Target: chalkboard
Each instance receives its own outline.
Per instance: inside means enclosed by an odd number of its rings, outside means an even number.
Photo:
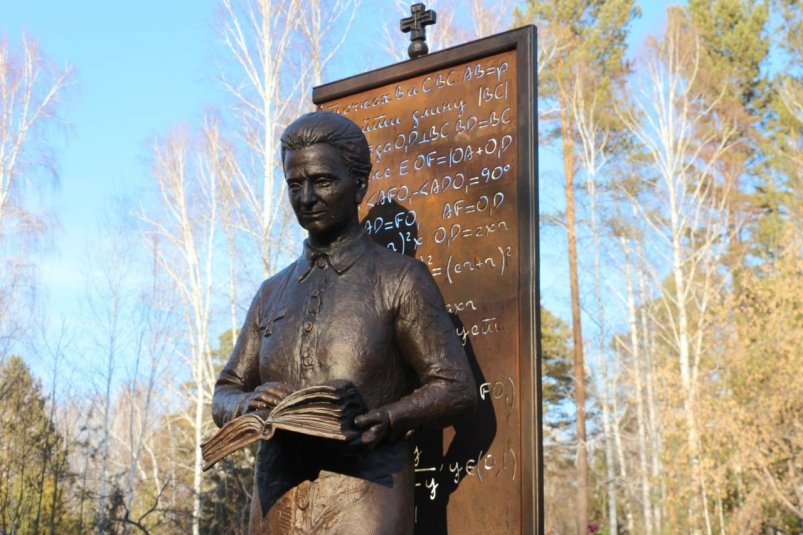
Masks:
[[[480,406],[472,417],[442,432],[428,433],[416,438],[416,534],[542,533],[541,413],[538,306],[537,165],[536,83],[534,66],[536,39],[534,27],[529,26],[315,88],[312,99],[319,109],[341,112],[362,127],[371,147],[373,167],[365,200],[360,209],[361,220],[374,239],[399,253],[414,256],[426,264],[440,288],[472,365],[479,388]]]

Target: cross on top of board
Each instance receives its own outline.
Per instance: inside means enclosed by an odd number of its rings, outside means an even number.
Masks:
[[[400,20],[400,30],[405,33],[410,32],[412,41],[408,49],[408,54],[411,60],[429,53],[426,41],[425,26],[436,24],[436,12],[433,10],[426,10],[424,3],[416,3],[411,6],[411,16]]]

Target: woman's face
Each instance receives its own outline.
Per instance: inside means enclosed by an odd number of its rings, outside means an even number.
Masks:
[[[284,158],[284,170],[290,201],[299,223],[309,233],[310,241],[317,246],[331,243],[353,225],[358,223],[357,208],[365,193],[364,181],[353,177],[338,151],[329,144],[319,143],[302,149],[286,151]]]

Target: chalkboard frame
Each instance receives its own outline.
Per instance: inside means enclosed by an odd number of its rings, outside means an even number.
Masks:
[[[505,52],[515,50],[517,66],[517,112],[518,166],[519,268],[521,293],[519,297],[519,381],[521,397],[521,450],[523,457],[521,476],[521,533],[543,534],[544,529],[541,366],[539,289],[538,186],[537,72],[536,67],[537,32],[534,26],[530,25],[475,41],[313,88],[312,99],[316,105],[431,72]]]

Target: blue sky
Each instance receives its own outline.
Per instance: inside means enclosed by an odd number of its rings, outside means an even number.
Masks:
[[[173,2],[95,2],[83,1],[59,2],[35,0],[9,3],[0,8],[0,33],[8,34],[11,43],[19,43],[22,32],[38,40],[44,53],[59,64],[72,64],[75,69],[74,85],[62,110],[68,123],[68,135],[61,138],[56,150],[59,186],[49,200],[62,226],[57,236],[58,251],[44,265],[44,282],[57,300],[67,299],[61,294],[81,284],[80,265],[86,235],[94,231],[109,198],[137,194],[147,176],[146,151],[148,139],[178,122],[190,120],[215,98],[208,79],[211,74],[205,61],[211,51],[210,20],[214,10],[213,1]]]
[[[83,290],[82,266],[90,240],[115,197],[140,197],[148,180],[148,140],[168,130],[173,124],[196,121],[206,108],[220,103],[223,96],[214,79],[220,54],[216,50],[214,23],[217,7],[216,0],[140,0],[136,2],[25,0],[0,0],[0,36],[7,36],[12,44],[18,44],[23,32],[39,41],[45,54],[58,63],[75,66],[75,84],[63,109],[69,127],[67,136],[55,138],[59,186],[44,200],[60,221],[53,250],[42,260],[41,274],[48,308],[53,317],[69,316],[78,310]],[[380,28],[398,29],[398,16],[390,2],[364,2],[356,21],[369,31],[354,31],[327,78],[327,82],[392,62],[370,47]],[[567,286],[563,267],[565,259],[561,233],[552,232],[550,243],[541,244],[544,255],[542,278],[545,295],[559,314],[567,317]],[[540,154],[542,175],[542,198],[547,211],[562,208],[561,178],[555,154],[543,149]],[[630,39],[635,51],[648,33],[660,31],[667,4],[664,0],[642,4],[643,16],[634,26]]]
[[[111,199],[119,197],[138,197],[148,181],[148,140],[179,123],[196,121],[208,107],[218,105],[224,95],[214,79],[220,54],[215,49],[217,36],[214,27],[218,7],[216,0],[111,2],[81,0],[66,2],[39,0],[16,2],[4,0],[0,7],[0,35],[7,35],[11,43],[18,43],[23,33],[38,40],[45,54],[59,64],[69,64],[75,67],[75,84],[63,109],[69,128],[67,136],[58,139],[56,151],[59,185],[45,202],[57,215],[61,228],[57,235],[57,250],[42,263],[43,282],[56,309],[69,309],[81,290],[83,253],[87,236],[94,232]],[[356,53],[346,53],[337,62],[343,77],[355,74],[366,58],[355,61]],[[365,36],[355,31],[346,50],[365,42]],[[365,9],[367,17],[376,18],[374,11]],[[389,24],[398,24],[394,17]]]

